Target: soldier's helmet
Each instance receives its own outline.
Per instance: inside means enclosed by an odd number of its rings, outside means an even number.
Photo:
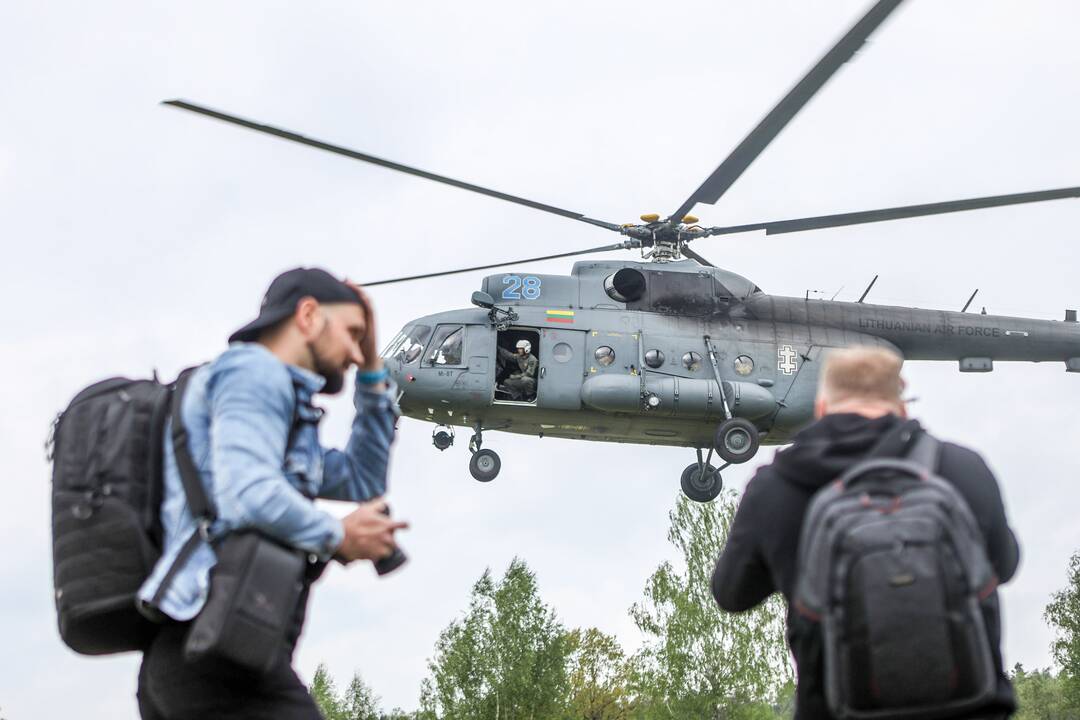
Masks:
[[[528,340],[519,340],[516,344],[516,349],[524,349],[525,353],[528,354],[531,352],[531,344]]]

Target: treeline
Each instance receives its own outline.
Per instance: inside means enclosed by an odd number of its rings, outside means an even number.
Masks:
[[[647,580],[642,598],[629,612],[644,639],[640,647],[629,653],[615,638],[595,628],[567,629],[541,597],[535,576],[524,561],[515,558],[500,577],[487,570],[473,585],[465,615],[449,624],[439,636],[423,682],[417,711],[381,711],[378,698],[358,676],[339,690],[323,666],[318,669],[311,689],[327,720],[695,720],[772,720],[792,717],[794,693],[792,670],[784,638],[785,605],[778,595],[753,612],[736,615],[720,612],[710,594],[709,580],[713,564],[726,538],[736,507],[735,495],[727,492],[713,503],[697,504],[680,497],[670,516],[669,540],[678,551],[681,563],[662,563]],[[1066,588],[1055,594],[1044,616],[1057,635],[1051,651],[1057,668],[1028,671],[1018,664],[1012,673],[1021,705],[1020,720],[1080,720],[1080,555],[1072,557]]]
[[[1064,589],[1054,594],[1044,612],[1044,619],[1056,635],[1051,647],[1052,658],[1057,668],[1056,672],[1048,668],[1026,671],[1021,664],[1015,665],[1011,674],[1019,703],[1018,720],[1080,720],[1080,551],[1071,556]]]

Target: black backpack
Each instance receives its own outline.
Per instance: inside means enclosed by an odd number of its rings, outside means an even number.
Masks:
[[[83,654],[98,655],[146,649],[163,617],[157,607],[170,583],[196,549],[217,514],[188,450],[186,429],[180,419],[180,404],[194,367],[182,372],[175,382],[167,385],[157,380],[106,379],[81,391],[55,421],[49,444],[53,467],[52,516],[55,601],[61,638],[71,649]],[[162,544],[160,510],[163,494],[163,434],[167,418],[171,417],[174,455],[188,506],[201,529],[184,544],[149,604],[138,604],[137,593],[161,556]]]
[[[983,707],[996,690],[996,673],[981,606],[998,585],[977,523],[965,500],[950,483],[935,474],[939,443],[923,432],[907,459],[873,458],[858,463],[814,496],[807,512],[800,539],[795,611],[822,626],[826,698],[831,713],[838,718],[867,719],[940,718]]]
[[[154,380],[133,380],[117,377],[98,382],[79,393],[55,422],[51,439],[52,475],[52,527],[55,600],[61,638],[71,649],[83,654],[96,655],[143,649],[152,637],[155,626],[135,608],[136,594],[160,557],[162,536],[159,515],[162,492],[162,434],[170,409],[172,387]]]

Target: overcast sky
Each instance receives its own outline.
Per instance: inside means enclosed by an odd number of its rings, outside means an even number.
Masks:
[[[361,281],[612,243],[602,230],[279,141],[157,105],[176,96],[618,223],[673,210],[867,7],[867,0],[709,2],[398,3],[288,2],[8,2],[0,5],[0,229],[4,252],[1,450],[8,463],[0,519],[0,620],[6,647],[0,681],[0,712],[9,720],[75,716],[88,720],[134,717],[135,657],[88,659],[71,654],[58,640],[51,597],[48,479],[42,444],[50,420],[79,388],[106,375],[174,372],[223,351],[228,333],[254,316],[264,287],[277,272],[299,264],[323,266]],[[1080,185],[1079,4],[1068,0],[908,0],[716,205],[696,208],[705,223],[731,224]],[[466,433],[444,454],[430,447],[430,425],[403,421],[391,468],[391,502],[414,527],[402,540],[413,561],[394,577],[378,581],[369,567],[332,568],[316,592],[296,663],[305,679],[322,660],[343,683],[358,670],[390,706],[413,708],[437,633],[465,607],[469,588],[487,565],[501,572],[516,554],[536,569],[542,593],[568,626],[596,626],[634,648],[640,640],[626,613],[657,563],[672,554],[665,540],[667,519],[689,451],[489,434],[485,444],[502,454],[503,472],[491,485],[476,484],[467,473]],[[775,237],[753,234],[702,241],[695,249],[772,293],[801,296],[808,288],[853,301],[874,274],[881,274],[870,300],[958,310],[974,288],[990,312],[1056,319],[1080,303],[1080,201],[1066,201]],[[1050,636],[1040,615],[1080,540],[1076,522],[1080,380],[1058,364],[999,366],[988,375],[960,375],[953,363],[911,364],[906,369],[919,416],[939,435],[979,447],[997,473],[1025,555],[1019,576],[1003,591],[1006,663],[1048,665]],[[466,305],[482,274],[374,289],[383,342],[413,317]],[[323,441],[343,443],[351,417],[346,399],[328,399]],[[767,451],[749,466],[725,471],[727,485],[740,491]],[[568,274],[571,262],[549,261],[529,270]]]

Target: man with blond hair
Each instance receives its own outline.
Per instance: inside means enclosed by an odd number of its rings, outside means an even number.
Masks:
[[[822,633],[819,625],[793,611],[793,596],[796,589],[798,546],[805,513],[815,493],[865,458],[905,458],[925,432],[916,420],[908,419],[903,393],[902,358],[884,348],[860,347],[833,351],[826,357],[815,407],[815,422],[796,435],[791,446],[777,453],[772,463],[759,469],[746,488],[712,578],[712,593],[722,609],[738,613],[751,609],[779,591],[788,602],[787,636],[798,670],[795,720],[831,719],[825,698]],[[951,443],[940,443],[934,472],[952,484],[969,506],[978,523],[990,562],[1000,582],[1012,578],[1018,563],[1018,544],[1008,525],[997,481],[981,457],[973,451]],[[1000,649],[1000,613],[995,591],[984,606],[983,613],[998,677],[996,694],[986,706],[957,718],[1005,718],[1016,708],[1013,691],[1003,670]]]

